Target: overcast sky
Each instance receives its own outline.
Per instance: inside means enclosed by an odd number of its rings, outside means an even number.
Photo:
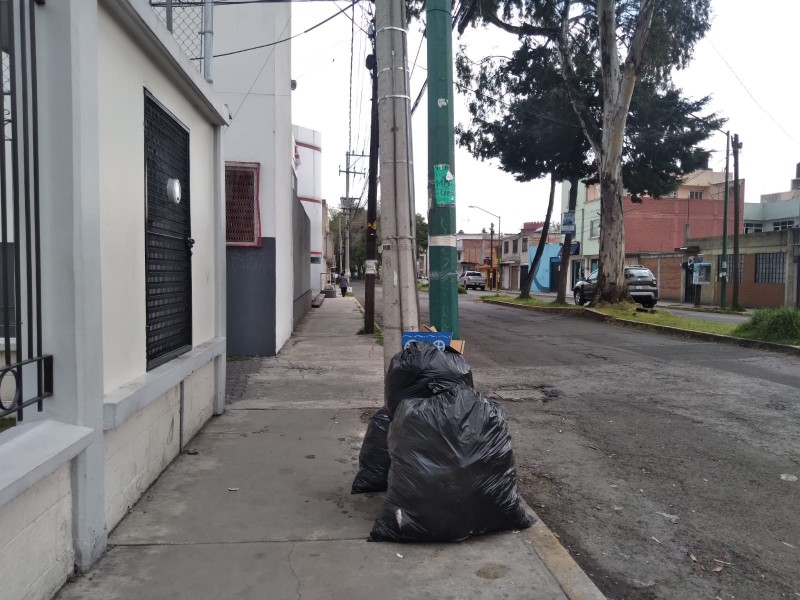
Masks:
[[[800,0],[761,0],[754,11],[752,2],[713,0],[713,26],[707,38],[698,45],[693,63],[685,71],[676,73],[675,80],[688,97],[713,96],[709,109],[728,119],[727,127],[743,141],[739,175],[746,180],[746,201],[757,202],[761,194],[788,190],[800,157],[800,87],[797,76],[797,25],[800,21]],[[356,27],[353,45],[353,67],[352,104],[350,100],[351,21],[343,15],[292,41],[292,76],[298,83],[293,95],[293,123],[321,131],[323,143],[323,195],[334,208],[345,193],[345,176],[338,171],[344,169],[349,137],[352,152],[367,154],[369,141],[370,82],[363,61],[370,50],[367,35]],[[458,228],[475,233],[496,219],[468,205],[478,205],[501,217],[503,232],[519,231],[523,222],[544,219],[549,184],[545,181],[518,183],[494,164],[476,161],[464,150],[456,147],[455,166]],[[413,115],[413,138],[416,211],[426,216],[427,122],[427,96]],[[491,54],[507,54],[517,45],[513,37],[493,29],[472,29],[454,40],[454,51],[459,44],[466,44],[473,60]],[[347,4],[340,2],[293,2],[291,32],[295,35],[318,23]],[[426,77],[426,45],[416,22],[411,24],[409,38],[409,65],[412,69],[411,92],[415,98]],[[704,146],[714,151],[710,166],[716,170],[724,170],[725,136],[717,133]],[[366,30],[372,3],[361,2],[355,8],[355,22]],[[367,180],[359,175],[352,177],[350,196],[360,196]],[[456,123],[468,120],[463,98],[456,95]],[[366,171],[367,158],[354,160],[353,170]]]

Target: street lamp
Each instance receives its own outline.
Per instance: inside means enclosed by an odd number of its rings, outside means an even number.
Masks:
[[[469,208],[472,208],[480,210],[498,219],[498,287],[497,285],[498,292],[501,288],[502,276],[502,272],[500,264],[500,260],[502,255],[502,248],[501,225],[501,220],[500,216],[493,213],[487,210],[475,205],[469,205]],[[491,248],[490,250],[490,262],[491,260]]]

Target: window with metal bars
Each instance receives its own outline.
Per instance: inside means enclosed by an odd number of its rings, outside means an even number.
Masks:
[[[756,253],[755,283],[772,284],[783,284],[785,281],[785,270],[786,256],[785,252],[779,252],[775,253]]]
[[[191,214],[189,132],[172,114],[145,90],[145,162],[146,200],[145,257],[146,279],[146,353],[148,370],[155,368],[192,348],[192,297],[191,258],[194,241],[191,237]]]
[[[226,191],[226,243],[230,246],[261,247],[261,233],[258,194],[260,165],[256,163],[226,163],[225,187]]]
[[[726,258],[727,272],[727,282],[734,282],[733,263],[734,265],[733,254],[728,254]],[[744,255],[740,254],[739,256],[738,275],[738,281],[741,282],[743,277]],[[722,257],[721,255],[717,257],[717,272],[720,273],[722,269]]]

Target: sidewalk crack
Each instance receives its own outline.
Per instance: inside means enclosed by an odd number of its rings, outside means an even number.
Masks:
[[[296,594],[298,600],[302,600],[301,586],[301,582],[292,562],[292,555],[296,547],[296,543],[292,543],[288,555],[288,562],[290,570],[295,580],[296,584]]]

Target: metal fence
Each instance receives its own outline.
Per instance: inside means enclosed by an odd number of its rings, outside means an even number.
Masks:
[[[40,412],[43,408],[43,399],[52,395],[53,379],[53,357],[42,352],[42,316],[41,279],[38,135],[35,40],[35,18],[37,10],[35,0],[3,0],[0,4],[0,42],[3,70],[3,121],[4,139],[0,147],[0,325],[3,329],[0,338],[0,418],[14,414],[18,422],[23,419],[24,408],[35,404]]]
[[[203,0],[150,0],[150,4],[167,28],[173,35],[180,46],[201,73],[203,69],[203,38],[202,33],[204,29],[203,16]]]

